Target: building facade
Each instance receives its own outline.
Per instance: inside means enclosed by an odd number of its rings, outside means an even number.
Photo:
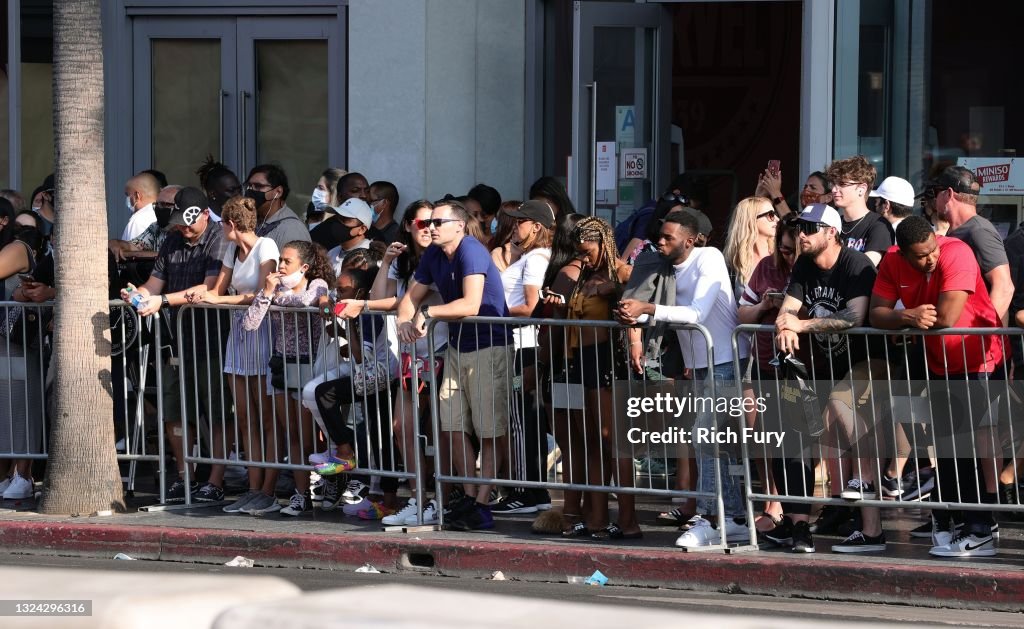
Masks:
[[[565,180],[578,209],[621,220],[685,169],[705,181],[716,227],[722,233],[732,202],[750,193],[769,159],[780,159],[786,192],[796,192],[806,175],[842,155],[866,154],[884,175],[900,175],[919,185],[932,167],[967,156],[1012,157],[1023,136],[1019,90],[1013,89],[1017,54],[1009,34],[1024,12],[1021,3],[980,0],[967,6],[948,0],[793,0],[670,2],[531,0],[112,0],[102,2],[106,77],[106,179],[111,234],[118,233],[128,217],[120,198],[124,181],[137,171],[157,167],[174,183],[195,184],[198,165],[211,154],[243,176],[255,164],[273,160],[286,168],[293,191],[292,207],[303,208],[322,170],[332,165],[396,183],[404,200],[463,193],[479,181],[495,186],[507,198],[521,198],[535,178],[550,174]],[[0,100],[0,185],[30,193],[52,169],[52,3],[44,0],[5,0]]]

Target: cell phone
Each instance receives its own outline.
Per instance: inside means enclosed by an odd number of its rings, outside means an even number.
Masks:
[[[24,283],[36,283],[37,281],[33,275],[27,274],[21,273],[23,274],[18,274],[19,279]]]
[[[562,295],[554,292],[549,289],[544,289],[542,288],[539,293],[540,299],[545,300],[549,297],[555,297],[559,303],[565,303],[565,297]]]
[[[784,292],[774,291],[766,291],[764,295],[770,299],[782,299],[784,296]]]
[[[774,176],[778,176],[781,169],[781,165],[780,160],[768,160],[767,170]]]
[[[334,307],[333,314],[337,316],[341,315],[348,305],[344,303],[336,303]]]

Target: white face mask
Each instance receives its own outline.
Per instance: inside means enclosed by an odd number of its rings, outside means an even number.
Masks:
[[[315,209],[318,211],[324,211],[328,207],[327,198],[327,192],[318,188],[313,191],[311,200]]]
[[[131,212],[134,212],[134,208],[135,209],[130,196],[126,196],[125,199],[127,209]]]
[[[280,281],[283,286],[289,290],[294,288],[300,284],[305,275],[305,270],[300,269],[300,270],[286,276],[282,277]]]

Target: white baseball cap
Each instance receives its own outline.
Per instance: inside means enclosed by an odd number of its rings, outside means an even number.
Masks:
[[[818,203],[807,206],[798,216],[798,220],[814,223],[820,223],[834,228],[838,230],[842,230],[842,220],[837,210],[830,206],[825,204]]]
[[[913,207],[914,203],[915,193],[912,185],[906,180],[898,177],[890,176],[883,180],[876,190],[869,192],[869,197],[879,197],[898,204],[908,207]]]
[[[338,216],[359,219],[368,229],[372,224],[372,211],[369,205],[361,199],[354,197],[348,199],[339,206],[332,209]]]

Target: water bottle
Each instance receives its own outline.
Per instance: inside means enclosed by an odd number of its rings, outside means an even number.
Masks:
[[[138,311],[147,299],[139,293],[133,285],[129,284],[127,288],[129,295],[129,303]]]

